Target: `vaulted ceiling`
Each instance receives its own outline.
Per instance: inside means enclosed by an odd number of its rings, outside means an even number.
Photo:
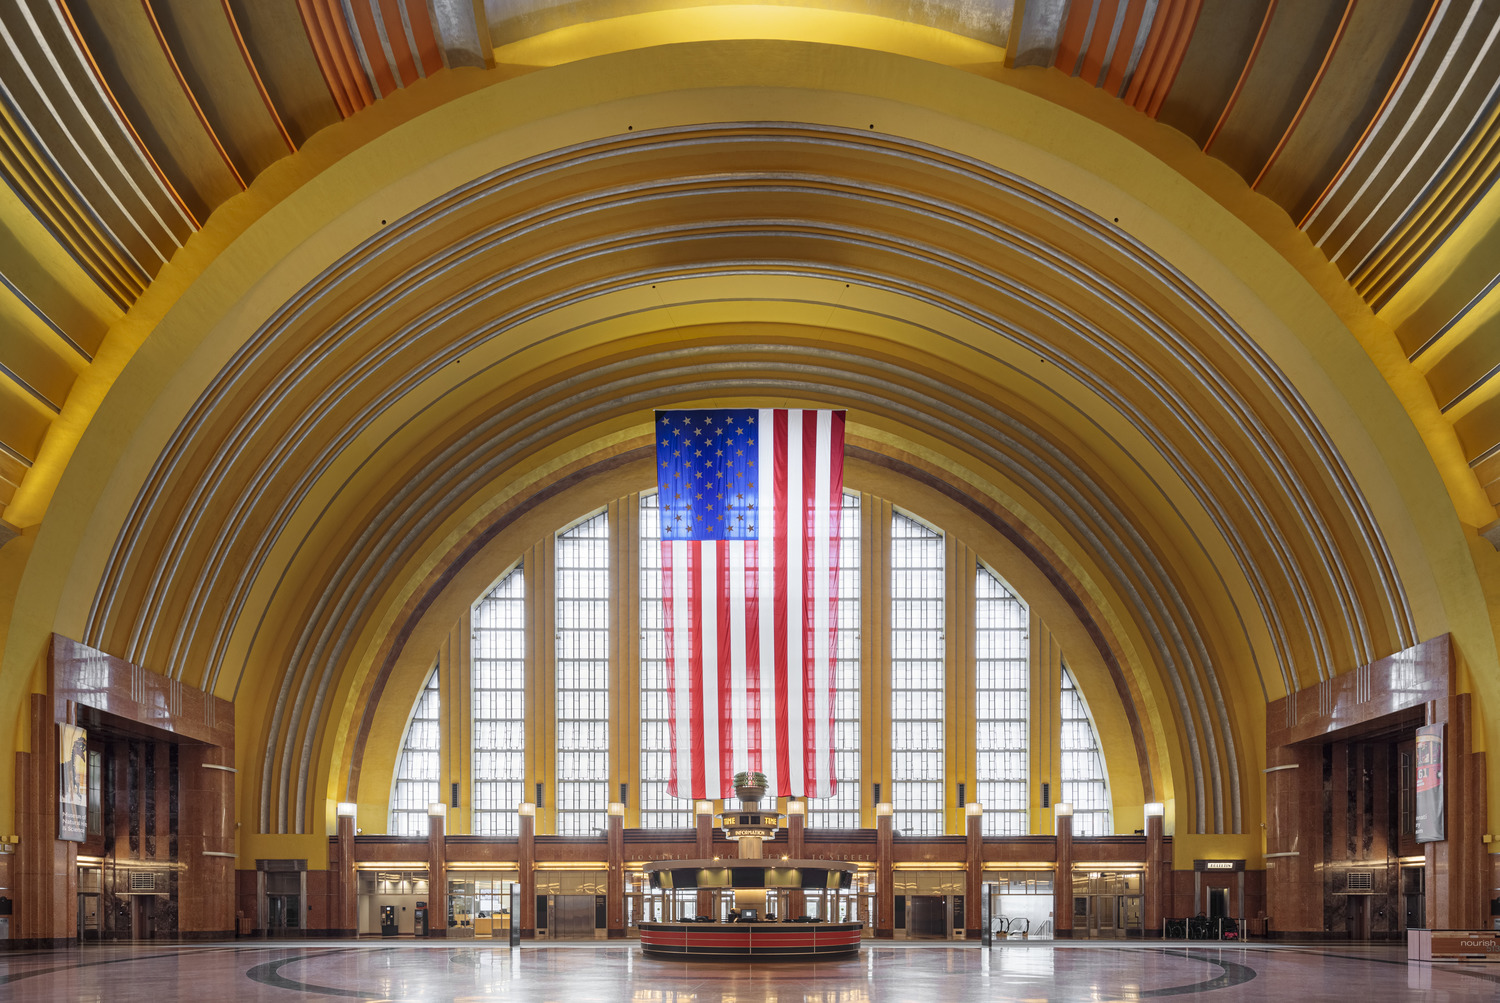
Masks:
[[[1500,5],[1479,0],[1243,0],[1029,0],[839,3],[755,7],[596,0],[560,5],[532,0],[20,0],[0,7],[0,364],[0,517],[16,528],[37,524],[81,432],[159,310],[149,300],[213,212],[258,211],[241,193],[333,124],[394,100],[430,104],[485,81],[640,43],[712,37],[803,37],[899,50],[1054,95],[1091,87],[1178,131],[1282,210],[1394,333],[1399,351],[1425,381],[1463,456],[1492,502],[1500,499],[1500,237],[1494,181],[1500,173]]]

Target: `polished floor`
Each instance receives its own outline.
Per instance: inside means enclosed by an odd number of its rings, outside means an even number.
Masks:
[[[503,1001],[510,1003],[913,1003],[1104,1001],[1199,996],[1224,1003],[1273,1000],[1382,1002],[1397,1000],[1495,1000],[1500,997],[1500,966],[1408,964],[1402,946],[1349,944],[1309,946],[1254,943],[1231,947],[1128,943],[1003,944],[998,946],[869,944],[857,959],[756,965],[645,959],[634,945],[583,943],[527,946],[519,949],[470,943],[429,944],[406,941],[314,941],[196,945],[95,946],[67,951],[0,953],[0,1000],[141,1003],[332,1000]]]

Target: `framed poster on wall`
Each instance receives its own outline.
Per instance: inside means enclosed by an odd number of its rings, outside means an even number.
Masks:
[[[1417,843],[1439,842],[1445,839],[1445,795],[1443,766],[1444,758],[1444,725],[1438,724],[1416,728],[1416,803],[1415,834]]]
[[[59,839],[81,842],[85,840],[87,832],[88,758],[87,735],[84,729],[75,725],[60,723],[58,737],[59,777],[58,781]]]

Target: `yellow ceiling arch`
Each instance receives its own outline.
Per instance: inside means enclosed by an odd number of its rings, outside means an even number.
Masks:
[[[1458,523],[1413,516],[1452,508],[1428,454],[1374,366],[1287,262],[1178,176],[1122,138],[1027,95],[965,74],[880,53],[793,43],[690,44],[575,63],[460,96],[389,130],[297,186],[211,261],[152,329],[79,444],[30,554],[0,676],[6,696],[24,692],[48,631],[58,630],[224,693],[241,690],[248,818],[292,832],[310,825],[308,774],[326,773],[350,720],[327,709],[358,688],[398,607],[467,528],[522,484],[569,464],[630,448],[651,405],[682,399],[814,399],[854,407],[865,442],[989,486],[1051,547],[1135,654],[1136,686],[1194,737],[1177,756],[1201,757],[1198,830],[1237,831],[1258,812],[1258,701],[1450,628],[1475,663],[1494,662],[1486,609]],[[592,103],[607,84],[619,99]]]

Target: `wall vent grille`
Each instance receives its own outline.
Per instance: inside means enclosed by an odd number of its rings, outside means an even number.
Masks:
[[[129,885],[131,892],[154,892],[156,888],[156,878],[154,872],[144,871],[131,871]]]
[[[1373,871],[1349,871],[1347,877],[1346,889],[1350,892],[1373,892]]]

